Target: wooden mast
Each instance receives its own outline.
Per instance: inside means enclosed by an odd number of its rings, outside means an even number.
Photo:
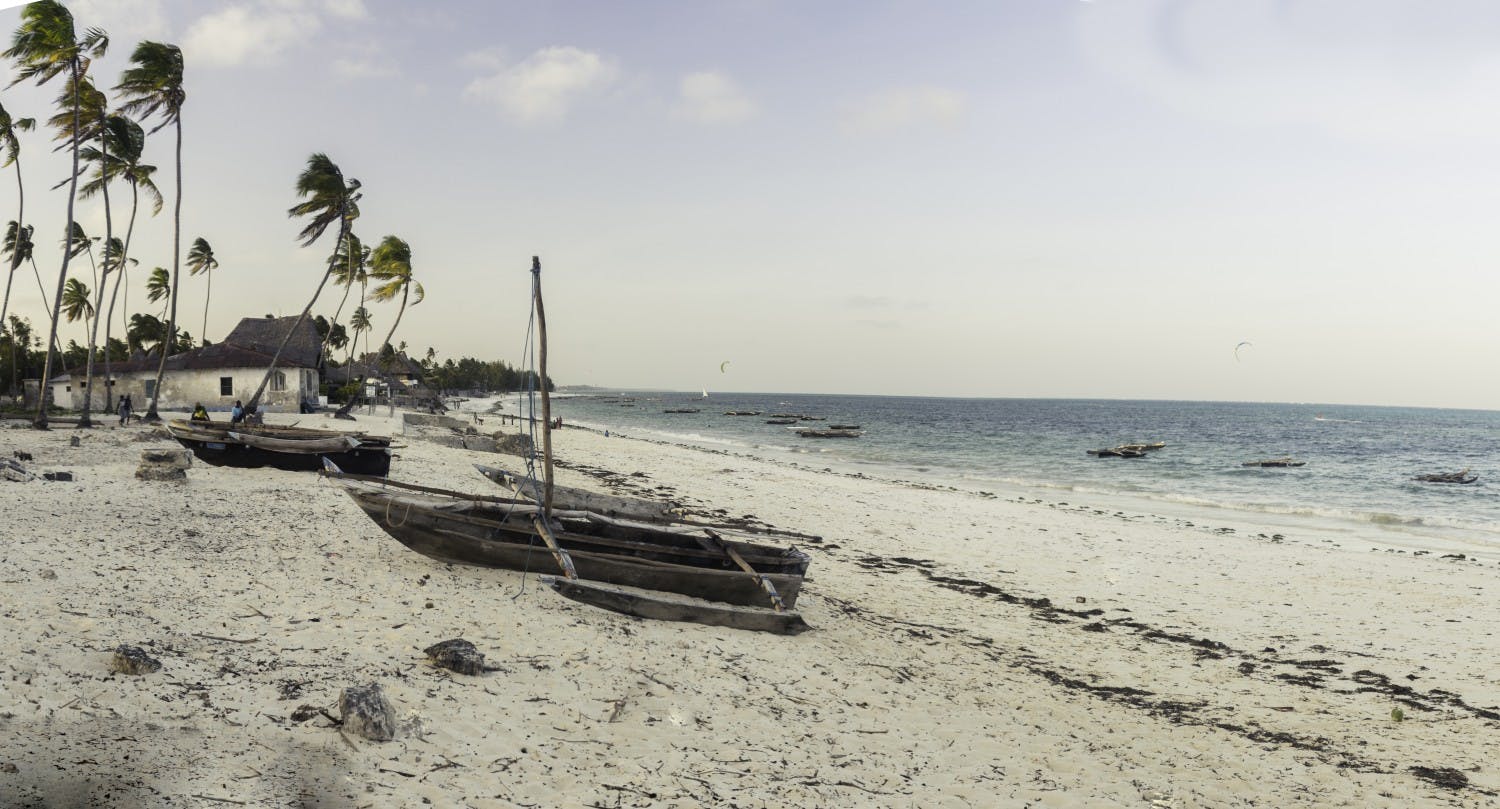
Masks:
[[[540,281],[540,258],[534,255],[532,264],[534,303],[537,316],[539,340],[539,385],[541,389],[543,424],[542,430],[544,463],[544,494],[541,511],[533,519],[533,524],[553,554],[567,579],[574,580],[578,578],[570,556],[558,544],[549,527],[553,498],[553,474],[551,436],[550,396],[547,386],[547,346],[545,316]]]
[[[544,485],[543,514],[550,518],[553,502],[553,469],[552,460],[550,399],[547,383],[547,336],[544,310],[540,279],[541,270],[539,257],[534,256],[532,268],[535,310],[537,315],[539,338],[539,369],[543,422],[542,429],[544,464]]]

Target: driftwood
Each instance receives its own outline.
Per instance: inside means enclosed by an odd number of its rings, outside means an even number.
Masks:
[[[151,657],[143,650],[137,647],[122,645],[113,650],[110,666],[111,671],[131,675],[142,675],[157,672],[162,668],[161,662]]]
[[[478,651],[470,641],[460,638],[440,642],[425,649],[424,652],[437,667],[444,668],[460,674],[475,676],[494,669],[485,665],[484,655]]]

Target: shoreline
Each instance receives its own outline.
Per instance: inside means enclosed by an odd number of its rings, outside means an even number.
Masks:
[[[14,646],[0,663],[0,767],[0,788],[20,797],[121,794],[149,806],[170,795],[186,805],[301,800],[310,805],[607,805],[1042,806],[1329,806],[1482,805],[1500,790],[1494,771],[1500,680],[1488,671],[1500,644],[1486,629],[1500,619],[1492,567],[1301,540],[1275,542],[1148,512],[1114,511],[847,475],[570,428],[555,432],[561,484],[607,490],[605,479],[822,536],[798,606],[814,629],[794,639],[630,618],[567,602],[516,572],[445,565],[410,552],[312,474],[192,466],[186,484],[145,483],[129,476],[145,442],[138,428],[81,430],[84,447],[67,447],[72,431],[0,430],[0,445],[34,453],[38,468],[73,468],[75,483],[0,483],[15,531],[1,578],[17,599],[0,612],[0,629]],[[402,717],[396,742],[349,740],[322,718],[292,720],[299,705],[335,710],[340,687],[380,681]],[[488,494],[472,462],[514,467],[522,459],[439,446],[410,431],[393,478]],[[471,679],[432,668],[419,650],[461,635],[504,670]],[[163,672],[138,678],[108,674],[107,650],[122,642],[143,645],[164,662]],[[386,418],[360,416],[357,428],[401,434]]]

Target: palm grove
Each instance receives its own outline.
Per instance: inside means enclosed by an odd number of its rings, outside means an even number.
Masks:
[[[221,264],[208,240],[196,237],[181,262],[182,160],[187,95],[182,51],[173,44],[148,41],[135,45],[127,67],[108,91],[91,69],[111,45],[106,31],[81,27],[65,5],[52,0],[28,3],[3,55],[14,71],[9,87],[28,82],[59,88],[52,108],[27,117],[0,104],[0,168],[15,171],[16,216],[6,224],[1,258],[7,271],[0,307],[0,391],[15,396],[26,378],[50,379],[65,370],[81,380],[82,390],[95,391],[96,373],[110,380],[110,364],[143,357],[157,362],[154,390],[161,391],[167,357],[198,344],[178,320],[182,270],[206,278],[202,335],[207,336],[212,274]],[[392,341],[406,308],[421,303],[426,291],[415,278],[411,246],[392,234],[370,250],[353,230],[359,215],[360,181],[347,177],[326,154],[312,154],[294,184],[298,201],[287,214],[303,224],[298,239],[311,248],[332,230],[332,248],[319,284],[296,321],[305,321],[330,280],[345,289],[333,319],[316,318],[326,358],[345,348],[345,363],[352,360],[361,334],[368,341],[375,327],[367,302],[395,303],[395,313],[375,354],[390,358]],[[47,188],[65,191],[66,227],[54,242],[27,223],[22,133],[34,131],[45,114],[45,124],[71,159],[71,175]],[[157,217],[166,205],[157,167],[146,162],[148,139],[168,135],[173,151],[171,256],[149,256],[149,273],[131,251],[139,214]],[[430,347],[421,363],[443,387],[524,387],[524,378],[506,364],[466,360],[439,365]],[[36,321],[11,310],[12,286],[34,279],[44,307]],[[78,203],[102,206],[104,234],[88,235],[76,219]],[[248,405],[258,405],[295,327],[287,331]],[[104,396],[84,396],[79,426],[89,426],[94,408],[109,407],[108,385]],[[144,311],[131,311],[130,272],[145,280]],[[32,420],[39,429],[47,427],[46,397],[39,397]],[[356,285],[360,295],[345,327],[339,320]],[[62,345],[59,334],[65,324],[83,331]],[[57,261],[55,277],[38,264]],[[157,418],[154,398],[146,418]]]

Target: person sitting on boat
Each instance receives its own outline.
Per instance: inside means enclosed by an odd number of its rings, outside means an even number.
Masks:
[[[207,411],[201,402],[196,404],[195,408],[191,415],[190,420],[196,422],[208,422],[211,420]]]
[[[231,410],[231,424],[239,424],[244,418],[244,410],[240,401],[236,400]]]

